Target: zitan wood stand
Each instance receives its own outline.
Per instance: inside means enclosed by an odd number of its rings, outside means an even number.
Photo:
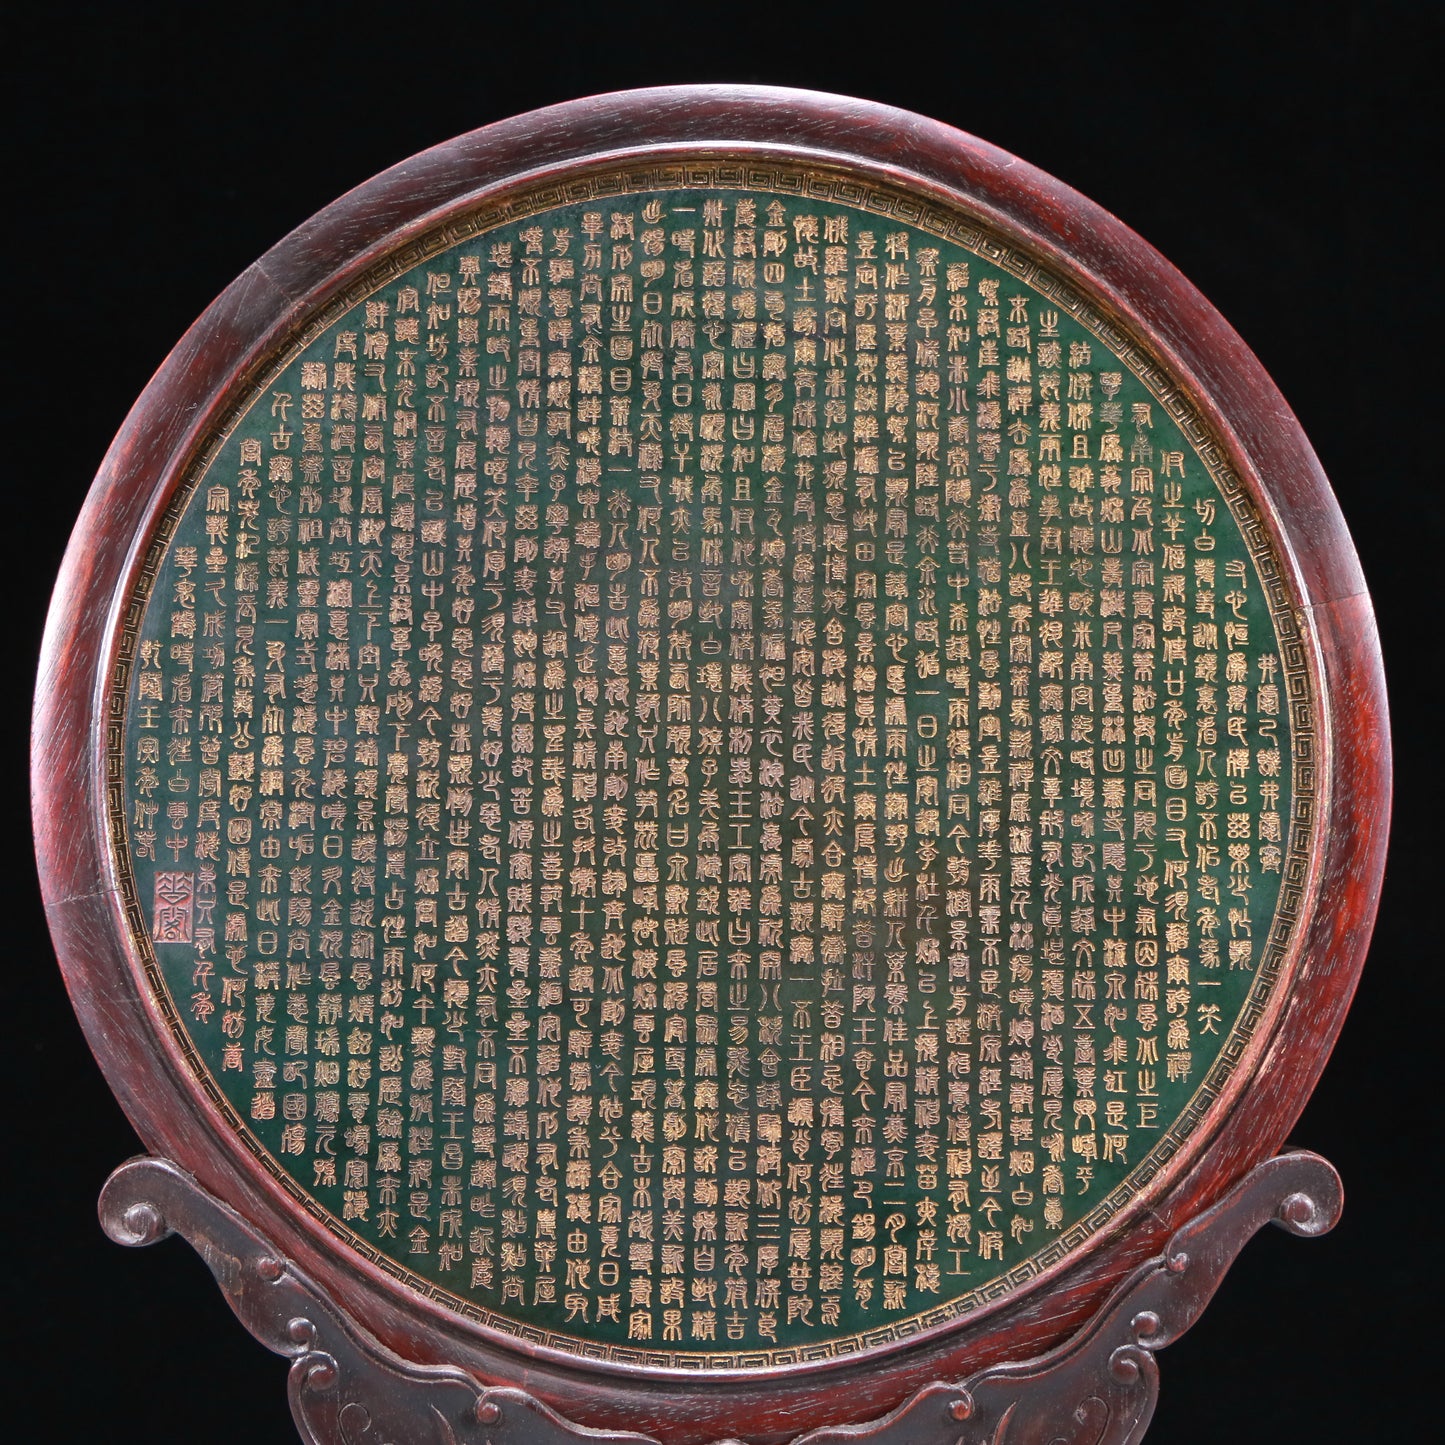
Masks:
[[[788,1445],[1132,1445],[1144,1437],[1160,1390],[1155,1352],[1179,1338],[1200,1316],[1226,1271],[1252,1236],[1268,1222],[1309,1239],[1333,1229],[1343,1202],[1336,1170],[1317,1155],[1291,1150],[1255,1167],[1220,1203],[1173,1234],[1162,1254],[1137,1268],[1115,1288],[1096,1317],[1069,1341],[1037,1358],[989,1367],[959,1381],[930,1383],[885,1418],[843,1427],[803,1430]],[[179,1233],[199,1252],[243,1324],[265,1347],[291,1360],[288,1390],[293,1417],[307,1445],[355,1445],[371,1441],[490,1445],[657,1445],[650,1435],[588,1429],[570,1422],[521,1388],[484,1388],[459,1371],[410,1365],[341,1313],[318,1286],[280,1257],[257,1232],[168,1161],[141,1158],[124,1165],[110,1178],[99,1201],[102,1224],[116,1243],[139,1247]]]
[[[105,460],[73,538],[52,606],[37,689],[33,770],[39,866],[58,957],[94,1054],[153,1158],[124,1165],[104,1191],[101,1214],[113,1239],[139,1245],[177,1231],[197,1246],[249,1330],[292,1361],[292,1411],[311,1442],[605,1441],[703,1445],[726,1438],[811,1444],[1136,1441],[1148,1423],[1158,1382],[1153,1352],[1190,1326],[1244,1241],[1270,1219],[1304,1236],[1329,1229],[1340,1209],[1339,1180],[1309,1153],[1279,1153],[1328,1059],[1363,964],[1383,867],[1391,774],[1383,680],[1370,603],[1343,520],[1307,440],[1260,364],[1206,301],[1140,238],[1090,202],[1009,155],[933,121],[865,102],[772,88],[701,86],[597,96],[513,119],[440,146],[376,178],[317,215],[248,270],[187,334],[144,393]],[[1017,258],[1047,267],[1166,373],[1255,509],[1281,567],[1319,715],[1319,743],[1307,762],[1315,789],[1314,840],[1288,963],[1288,988],[1205,1123],[1114,1224],[1044,1277],[931,1335],[797,1367],[719,1373],[608,1367],[489,1333],[346,1248],[241,1145],[167,1027],[142,975],[107,830],[106,738],[125,721],[106,709],[117,636],[146,541],[219,421],[302,327],[378,265],[520,187],[569,181],[611,163],[685,168],[699,156],[825,167],[963,215]]]

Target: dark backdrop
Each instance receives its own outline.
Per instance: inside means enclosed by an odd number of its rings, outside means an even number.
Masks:
[[[5,814],[16,852],[5,909],[2,1174],[7,1252],[0,1435],[39,1440],[289,1442],[283,1364],[247,1338],[190,1248],[176,1241],[135,1253],[110,1245],[95,1223],[94,1198],[109,1169],[139,1149],[74,1024],[53,959],[27,849],[21,739],[47,595],[90,478],[130,404],[173,343],[227,282],[283,234],[345,190],[420,149],[499,118],[586,93],[668,82],[745,80],[853,93],[931,115],[1014,151],[1112,210],[1164,252],[1234,324],[1276,378],[1318,450],[1356,540],[1380,617],[1396,722],[1398,800],[1391,866],[1370,964],[1334,1059],[1295,1136],[1342,1168],[1349,1197],[1343,1224],[1327,1240],[1303,1243],[1271,1230],[1251,1245],[1199,1327],[1162,1357],[1164,1387],[1152,1442],[1411,1441],[1428,1369],[1425,1297],[1438,1292],[1439,990],[1438,584],[1443,565],[1441,479],[1426,446],[1437,442],[1441,320],[1428,105],[1442,65],[1440,9],[1433,4],[1208,4],[979,6],[738,4],[394,4],[381,10],[355,4],[50,6],[8,24],[6,179],[18,252],[5,277],[4,571],[11,803]]]

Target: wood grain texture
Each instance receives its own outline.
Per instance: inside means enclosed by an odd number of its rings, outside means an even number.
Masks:
[[[1390,800],[1388,725],[1378,642],[1358,563],[1327,481],[1288,406],[1240,338],[1161,256],[1105,211],[1008,154],[936,122],[868,102],[768,88],[700,86],[637,91],[582,100],[503,122],[427,151],[354,190],[291,234],[244,273],[188,332],[137,402],[105,460],[70,543],[47,626],[34,716],[33,789],[37,846],[50,926],[72,998],[95,1054],[142,1139],[236,1207],[395,1352],[420,1363],[457,1364],[488,1384],[518,1384],[585,1425],[650,1432],[671,1445],[696,1445],[735,1433],[768,1445],[807,1429],[880,1415],[929,1382],[1045,1350],[1082,1325],[1121,1276],[1157,1252],[1175,1227],[1209,1206],[1285,1140],[1325,1064],[1356,984],[1378,899]],[[384,254],[480,202],[581,166],[643,155],[659,161],[702,150],[837,163],[960,208],[1045,263],[1153,348],[1199,408],[1264,515],[1298,600],[1322,715],[1316,854],[1284,1005],[1253,1045],[1214,1133],[1198,1137],[1149,1198],[1063,1275],[932,1341],[822,1366],[695,1381],[623,1365],[591,1369],[495,1340],[348,1255],[280,1193],[219,1123],[136,980],[105,841],[102,690],[110,669],[117,599],[126,596],[146,535],[215,418],[294,327]]]

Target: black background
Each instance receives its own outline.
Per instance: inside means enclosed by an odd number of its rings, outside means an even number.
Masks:
[[[1331,476],[1375,597],[1393,695],[1398,793],[1390,869],[1370,963],[1334,1058],[1294,1137],[1338,1164],[1349,1192],[1344,1221],[1330,1238],[1306,1243],[1269,1230],[1250,1246],[1199,1326],[1161,1357],[1164,1386],[1151,1442],[1412,1441],[1438,1341],[1430,1319],[1441,1288],[1437,1168],[1440,1065],[1439,752],[1442,477],[1426,450],[1439,438],[1440,322],[1433,101],[1445,55],[1437,5],[1123,4],[992,6],[737,4],[417,5],[67,6],[7,21],[6,189],[17,251],[3,284],[5,321],[3,590],[8,648],[2,709],[15,728],[6,833],[16,844],[1,963],[5,1268],[0,1434],[37,1440],[291,1442],[282,1364],[243,1334],[197,1257],[177,1241],[133,1253],[103,1239],[93,1201],[109,1169],[139,1149],[74,1024],[54,962],[27,851],[20,739],[48,593],[90,478],[128,407],[176,339],[226,284],[282,235],[344,191],[420,149],[508,115],[597,91],[688,81],[764,82],[855,94],[931,115],[1011,150],[1112,210],[1168,256],[1232,322],[1278,381]]]

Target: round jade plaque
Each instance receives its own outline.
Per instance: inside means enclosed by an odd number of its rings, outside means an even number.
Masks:
[[[184,1061],[256,1162],[343,1245],[447,1309],[507,1335],[605,1360],[736,1368],[825,1359],[922,1334],[1016,1291],[1095,1241],[1197,1136],[1275,1004],[1311,843],[1315,703],[1290,592],[1256,507],[1166,361],[1046,267],[959,212],[825,167],[720,161],[605,170],[469,212],[358,278],[252,376],[175,491],[129,594],[110,703],[108,822],[134,948]]]

